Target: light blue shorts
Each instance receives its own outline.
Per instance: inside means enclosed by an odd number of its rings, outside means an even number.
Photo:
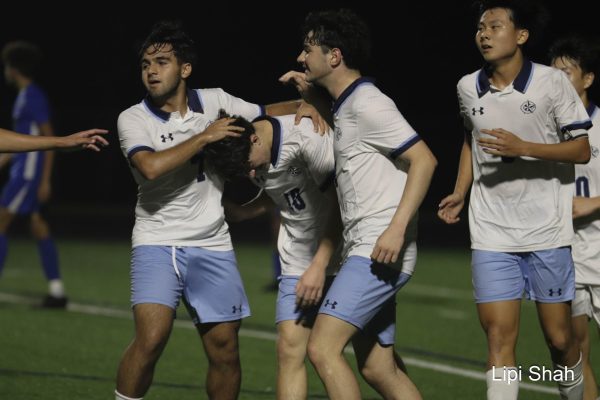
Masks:
[[[522,299],[524,292],[527,299],[545,303],[553,303],[564,302],[573,300],[575,292],[575,278],[574,267],[570,247],[561,247],[561,248],[529,252],[509,253],[479,250],[472,250],[472,277],[476,303],[481,303]]]
[[[131,300],[133,306],[144,303],[152,303],[165,305],[175,310],[182,298],[195,324],[233,321],[250,316],[250,310],[233,251],[212,251],[197,247],[143,246],[132,248],[131,273]]]
[[[395,340],[395,330],[396,310],[395,295],[407,282],[412,276],[381,264],[374,263],[368,258],[357,256],[351,256],[345,262],[338,273],[325,297],[319,313],[330,315],[347,322],[366,332],[378,337],[380,345],[392,345]]]
[[[276,308],[276,323],[289,320],[294,320],[297,324],[301,324],[306,327],[313,327],[319,308],[327,292],[333,281],[334,277],[329,275],[326,279],[322,297],[320,302],[314,306],[307,308],[298,308],[296,304],[296,295],[295,288],[301,276],[288,276],[282,275],[280,280]]]

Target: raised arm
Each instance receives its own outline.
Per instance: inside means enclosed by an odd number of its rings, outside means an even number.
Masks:
[[[57,150],[72,149],[87,149],[99,151],[102,146],[108,145],[108,142],[101,136],[109,131],[102,129],[92,129],[75,133],[71,135],[63,137],[32,136],[18,133],[0,128],[0,152],[20,152],[50,150],[53,149]]]

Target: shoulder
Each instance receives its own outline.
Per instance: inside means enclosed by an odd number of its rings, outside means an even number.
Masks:
[[[141,103],[132,106],[128,108],[120,113],[118,119],[118,123],[135,122],[144,121],[150,117],[148,112],[144,109],[144,105]]]
[[[465,92],[476,89],[476,82],[479,76],[480,70],[475,71],[465,75],[458,81],[457,86],[457,90],[464,93]]]
[[[382,108],[386,108],[392,105],[395,107],[394,101],[380,90],[378,87],[371,83],[366,83],[357,87],[353,102],[353,106],[356,111],[363,112],[371,112]]]

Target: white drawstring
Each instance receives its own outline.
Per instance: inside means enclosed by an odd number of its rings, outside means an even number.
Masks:
[[[175,272],[179,280],[181,281],[181,277],[180,272],[177,266],[176,257],[176,248],[174,245],[172,248],[172,261]]]

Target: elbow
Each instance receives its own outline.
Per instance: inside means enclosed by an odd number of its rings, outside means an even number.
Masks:
[[[591,151],[590,146],[586,146],[585,150],[580,153],[575,161],[576,164],[586,164],[590,161],[591,157]]]
[[[161,175],[157,168],[156,168],[150,163],[144,163],[144,164],[136,166],[137,171],[143,176],[143,178],[150,181],[156,179],[161,176]]]

